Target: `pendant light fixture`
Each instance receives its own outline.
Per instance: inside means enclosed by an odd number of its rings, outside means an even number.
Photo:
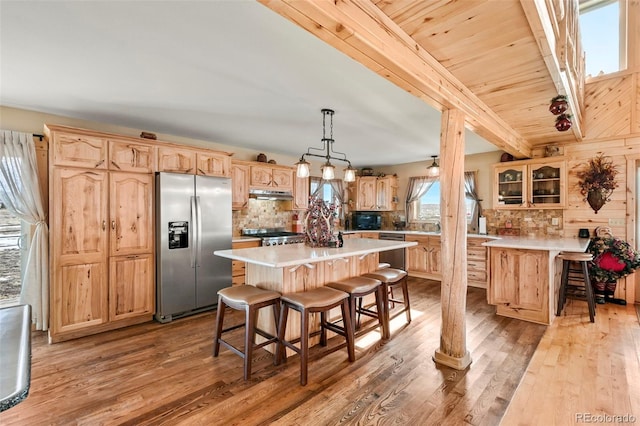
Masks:
[[[427,168],[427,172],[428,176],[433,177],[439,177],[440,171],[439,166],[436,162],[437,155],[433,155],[431,156],[433,159],[433,163]]]
[[[350,161],[346,158],[346,154],[334,151],[333,146],[334,141],[333,136],[333,115],[336,113],[331,109],[322,109],[323,119],[323,136],[322,138],[323,148],[317,148],[309,147],[306,153],[301,156],[300,160],[296,165],[297,169],[296,173],[297,177],[304,178],[309,176],[310,172],[310,163],[305,160],[305,156],[312,156],[327,159],[321,168],[323,180],[330,180],[335,178],[335,166],[331,164],[330,160],[346,162],[348,165],[344,172],[344,182],[355,182],[355,170],[351,165]],[[330,130],[329,137],[326,136],[326,126],[328,117]],[[315,154],[310,152],[311,150],[325,152],[325,155]]]

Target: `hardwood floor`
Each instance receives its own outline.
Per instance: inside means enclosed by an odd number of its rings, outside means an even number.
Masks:
[[[596,327],[590,326],[586,306],[574,305],[577,313],[561,318],[548,328],[544,326],[496,316],[493,307],[486,305],[484,290],[469,288],[467,308],[467,345],[474,362],[463,372],[435,365],[431,358],[439,343],[440,315],[440,287],[437,281],[409,279],[413,322],[404,327],[402,314],[392,325],[392,340],[382,344],[375,332],[359,338],[355,363],[349,363],[340,339],[331,339],[328,348],[314,347],[309,368],[309,383],[304,388],[298,384],[299,366],[297,355],[281,366],[273,366],[271,355],[261,349],[255,357],[252,378],[245,383],[242,378],[242,359],[223,348],[218,358],[211,357],[214,313],[207,313],[166,324],[150,323],[48,346],[44,334],[34,333],[31,390],[27,400],[0,415],[0,425],[76,424],[226,424],[267,424],[290,425],[376,424],[389,423],[415,425],[446,424],[498,425],[513,397],[513,404],[502,424],[549,424],[567,418],[560,414],[547,423],[537,423],[543,410],[565,412],[574,409],[544,392],[561,393],[564,387],[593,376],[595,385],[586,400],[595,404],[584,409],[595,414],[600,408],[619,414],[630,410],[638,416],[639,375],[638,352],[640,329],[632,307],[598,306]],[[589,349],[583,356],[583,366],[578,368],[557,340],[564,336],[577,351]],[[589,328],[596,328],[600,342],[578,343]],[[600,404],[603,398],[594,396],[606,385],[611,407]],[[576,391],[568,392],[565,399],[574,403],[584,397]],[[525,380],[513,396],[531,358],[532,362]],[[540,371],[548,372],[547,382],[540,381]],[[625,392],[629,393],[629,402],[619,402]],[[234,338],[241,339],[243,329],[238,329]]]

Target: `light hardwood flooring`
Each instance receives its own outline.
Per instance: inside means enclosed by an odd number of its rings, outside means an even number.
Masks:
[[[309,368],[309,384],[303,388],[298,381],[299,363],[296,355],[280,366],[273,366],[271,355],[261,349],[254,359],[252,380],[242,381],[242,359],[223,348],[218,359],[211,356],[214,313],[207,313],[166,324],[150,323],[48,346],[44,333],[34,333],[31,391],[26,401],[0,415],[0,425],[77,424],[187,424],[272,424],[283,425],[392,424],[415,425],[447,424],[497,425],[508,410],[502,424],[566,424],[575,411],[640,414],[638,350],[640,329],[633,307],[598,306],[596,325],[590,325],[584,302],[570,302],[565,315],[549,327],[496,316],[494,308],[486,304],[484,290],[469,288],[467,310],[467,345],[474,361],[465,372],[435,365],[430,357],[439,344],[440,316],[440,287],[438,282],[410,278],[413,322],[404,327],[402,314],[392,323],[392,340],[382,343],[375,332],[358,339],[357,360],[350,364],[338,338],[331,339],[328,349],[315,346]],[[239,343],[243,329],[233,332]],[[557,413],[547,418],[543,412]],[[506,409],[513,397],[512,409]],[[526,369],[527,373],[516,391]],[[242,321],[238,315],[230,317]]]

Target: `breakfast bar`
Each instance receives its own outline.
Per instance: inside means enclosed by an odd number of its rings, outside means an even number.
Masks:
[[[490,276],[487,291],[488,304],[497,305],[497,314],[505,316],[548,325],[555,319],[555,312],[563,263],[557,257],[560,252],[585,252],[590,240],[586,238],[540,238],[505,236],[482,244],[489,248]]]
[[[296,244],[266,247],[259,247],[214,251],[215,255],[246,262],[246,284],[283,293],[306,291],[323,286],[327,283],[337,281],[375,271],[378,267],[380,252],[414,246],[417,242],[405,241],[392,241],[361,238],[345,239],[343,247],[311,247],[304,244]],[[270,310],[265,309],[260,314],[258,325],[268,331],[273,331],[273,317]],[[286,339],[292,338],[299,328],[299,316],[289,316]]]

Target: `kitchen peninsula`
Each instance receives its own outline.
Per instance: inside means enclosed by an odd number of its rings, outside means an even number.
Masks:
[[[489,266],[490,274],[487,295],[488,304],[497,305],[497,314],[518,319],[549,325],[555,317],[555,312],[563,262],[556,257],[561,251],[574,252],[585,252],[590,240],[586,238],[536,238],[506,236],[483,243],[489,250]]]
[[[295,244],[265,247],[259,247],[214,251],[215,255],[246,262],[246,284],[283,293],[304,291],[323,286],[327,283],[371,272],[377,269],[380,251],[408,248],[418,243],[407,241],[391,241],[361,238],[345,239],[343,247],[338,248],[322,247],[310,247],[304,244]],[[258,325],[268,331],[274,331],[272,312],[266,309],[259,314]],[[299,317],[289,316],[286,339],[297,337],[299,327]]]

